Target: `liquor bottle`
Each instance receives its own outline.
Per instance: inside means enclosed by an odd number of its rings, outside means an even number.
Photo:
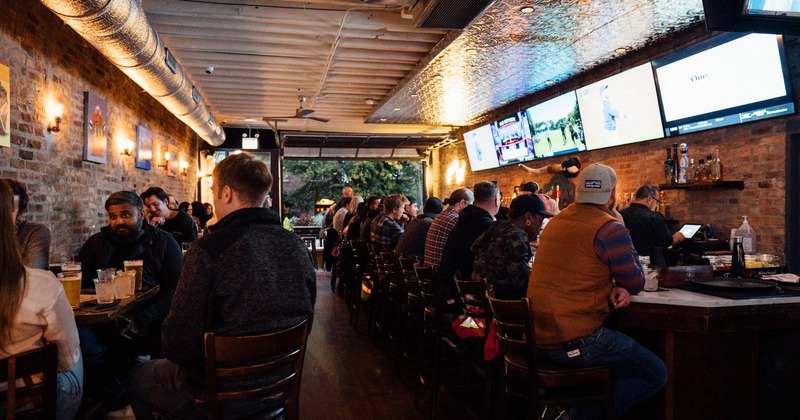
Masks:
[[[712,164],[713,160],[711,155],[707,155],[704,170],[704,178],[705,178],[704,182],[712,182],[714,181],[712,177]]]
[[[745,277],[745,255],[744,253],[742,237],[737,236],[733,238],[733,242],[731,264],[731,274],[735,277]]]
[[[688,157],[688,146],[686,143],[682,143],[680,146],[681,153],[679,165],[679,178],[678,183],[686,183],[691,181],[692,176],[692,172],[687,172],[689,168],[690,161]]]
[[[700,159],[698,163],[694,168],[694,182],[696,183],[700,183],[705,182],[704,173],[705,162],[704,159]]]
[[[667,157],[664,163],[664,167],[665,181],[668,185],[674,183],[673,168],[673,161],[671,151],[669,148],[666,148]]]
[[[723,166],[721,161],[719,157],[719,150],[717,147],[715,150],[716,157],[713,161],[711,165],[711,181],[722,181]]]
[[[676,185],[679,181],[679,165],[678,144],[673,142],[672,151],[673,158],[672,171],[672,183]]]
[[[685,168],[681,168],[681,175],[683,183],[694,182],[695,170],[695,162],[693,158],[689,159],[688,158],[688,162]]]

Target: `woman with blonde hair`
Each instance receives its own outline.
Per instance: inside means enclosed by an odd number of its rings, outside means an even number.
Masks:
[[[83,368],[78,335],[73,313],[62,286],[50,271],[24,267],[16,236],[8,233],[14,232],[13,203],[13,191],[5,181],[0,180],[0,233],[0,285],[0,358],[39,348],[49,341],[58,345],[57,419],[70,419],[76,414],[81,400],[83,384]],[[0,413],[5,407],[0,406]]]

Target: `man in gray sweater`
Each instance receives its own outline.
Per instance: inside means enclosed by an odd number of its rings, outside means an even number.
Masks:
[[[287,328],[312,315],[316,288],[315,273],[303,242],[295,235],[283,229],[277,213],[262,207],[272,184],[272,178],[265,164],[251,155],[243,153],[229,156],[214,168],[212,193],[219,222],[209,228],[211,232],[192,244],[186,254],[183,271],[173,298],[172,307],[163,325],[163,349],[167,360],[156,360],[139,365],[131,373],[127,386],[132,408],[137,418],[149,418],[155,407],[177,418],[198,418],[207,412],[203,401],[205,386],[203,335],[207,331],[222,336],[236,336],[261,334]],[[223,406],[223,417],[237,418],[268,409],[283,403],[283,395],[278,394],[272,398]],[[271,378],[257,378],[259,382],[268,383]]]

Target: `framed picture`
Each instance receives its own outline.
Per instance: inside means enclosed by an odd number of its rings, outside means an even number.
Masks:
[[[153,143],[152,134],[148,129],[140,125],[137,125],[136,138],[136,151],[135,162],[136,168],[147,170],[150,170],[152,165],[152,147]]]
[[[90,92],[84,92],[84,127],[85,131],[84,154],[84,160],[97,163],[106,163],[107,137],[107,124],[108,112],[106,100]]]
[[[167,150],[170,154],[170,158],[168,162],[165,163],[169,166],[167,168],[168,176],[173,177],[177,176],[178,172],[178,168],[179,164],[178,159],[177,146],[171,144],[167,144]]]
[[[10,106],[11,100],[10,77],[10,70],[7,66],[0,64],[0,146],[5,147],[10,147]]]

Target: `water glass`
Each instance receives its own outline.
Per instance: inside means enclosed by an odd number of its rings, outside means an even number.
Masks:
[[[135,284],[135,272],[131,271],[126,272],[119,272],[114,278],[114,294],[117,299],[124,299],[129,297],[134,294]]]
[[[102,269],[97,269],[97,275],[99,280],[108,280],[113,278],[116,274],[116,269],[114,268],[104,268]]]
[[[99,279],[94,279],[95,287],[96,299],[99,304],[104,304],[113,303],[115,299],[114,288],[114,282],[113,278]]]

